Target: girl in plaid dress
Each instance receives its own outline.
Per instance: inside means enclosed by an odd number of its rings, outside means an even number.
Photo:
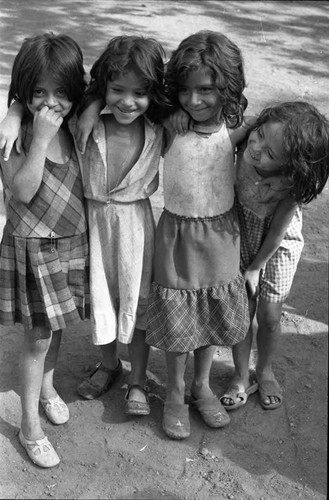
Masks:
[[[86,286],[88,274],[88,244],[81,173],[68,123],[82,97],[85,85],[82,53],[78,45],[68,36],[49,33],[26,39],[23,43],[14,61],[8,100],[8,107],[15,98],[23,106],[25,118],[22,125],[22,153],[12,151],[8,161],[1,161],[1,177],[3,184],[6,209],[6,222],[1,243],[0,262],[0,324],[5,325],[22,324],[24,328],[24,342],[22,355],[21,392],[22,418],[19,439],[31,460],[41,467],[53,467],[61,461],[42,429],[39,414],[39,401],[50,421],[56,424],[64,424],[69,418],[69,409],[54,388],[53,379],[63,329],[80,321],[85,317],[86,301]]]
[[[251,321],[256,313],[258,322],[257,341],[258,357],[256,371],[261,406],[267,410],[278,408],[283,402],[282,391],[273,373],[272,365],[281,332],[280,321],[283,305],[289,294],[303,247],[301,206],[310,202],[320,194],[324,187],[328,178],[329,166],[329,121],[313,106],[304,102],[289,102],[276,106],[267,108],[262,111],[246,142],[238,150],[236,166],[236,189],[238,197],[238,209],[241,237],[241,266],[249,292]],[[228,411],[237,408],[246,402],[249,394],[257,390],[257,386],[249,381],[249,361],[252,339],[252,325],[245,340],[233,347],[233,357],[235,365],[235,374],[228,390],[220,399]],[[266,179],[276,175],[276,183],[265,184]]]

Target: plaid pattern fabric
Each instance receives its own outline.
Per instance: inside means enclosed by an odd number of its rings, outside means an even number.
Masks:
[[[248,302],[244,279],[239,271],[239,256],[240,252],[239,233],[234,207],[220,216],[195,218],[180,216],[164,210],[160,218],[156,231],[154,275],[147,316],[148,321],[146,340],[148,344],[166,351],[179,352],[189,352],[206,345],[221,345],[230,346],[243,340],[249,327]]]
[[[15,236],[41,238],[47,238],[52,231],[56,237],[65,237],[85,232],[87,230],[80,168],[74,150],[71,159],[65,164],[58,164],[46,159],[42,181],[37,193],[28,205],[15,201],[3,178],[5,200],[7,217],[6,230]],[[26,134],[24,145],[27,149],[32,138],[31,134]]]
[[[249,323],[248,303],[243,276],[238,276],[235,280],[227,285],[196,290],[181,290],[164,288],[154,282],[148,312],[148,326],[146,334],[146,342],[152,346],[171,352],[185,352],[192,351],[200,347],[210,345],[221,345],[230,346],[244,340]]]
[[[304,245],[304,240],[302,234],[302,210],[298,208],[292,220],[278,249],[268,262],[264,270],[260,283],[260,297],[266,301],[271,302],[280,303],[285,301],[289,294]],[[271,221],[271,215],[265,219],[259,218],[255,213],[238,203],[238,213],[240,226],[241,240],[241,267],[243,272],[251,264],[258,252],[268,232]]]
[[[36,326],[46,326],[55,331],[66,327],[88,316],[88,241],[86,233],[68,238],[61,238],[54,240],[16,237],[5,231],[2,238],[0,260],[0,323],[7,326],[12,325],[17,322],[23,324],[26,329],[31,329]]]
[[[22,323],[27,330],[39,326],[45,326],[54,331],[61,329],[84,318],[88,314],[86,306],[89,301],[87,285],[89,266],[89,252],[81,173],[74,149],[70,159],[66,164],[58,164],[46,159],[41,185],[30,203],[24,204],[15,200],[4,182],[7,221],[4,229],[0,250],[0,324],[11,325],[17,322]],[[33,136],[25,129],[24,148],[27,152]]]

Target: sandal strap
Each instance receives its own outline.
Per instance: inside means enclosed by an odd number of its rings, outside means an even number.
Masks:
[[[118,359],[118,363],[116,368],[114,369],[110,369],[103,365],[103,364],[100,360],[96,365],[94,371],[88,376],[91,377],[98,371],[102,371],[108,374],[109,375],[115,374],[119,371],[120,371],[122,367],[122,363],[120,359]]]
[[[146,400],[148,400],[148,390],[146,386],[142,387],[141,385],[137,384],[128,384],[128,386],[125,397],[127,399],[129,398],[129,394],[132,388],[133,389],[137,389],[145,394]]]

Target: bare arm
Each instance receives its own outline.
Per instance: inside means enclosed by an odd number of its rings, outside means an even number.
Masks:
[[[21,151],[21,138],[20,133],[21,127],[21,123],[24,113],[23,106],[19,101],[14,101],[9,108],[5,117],[0,124],[0,147],[4,161],[7,161],[9,157],[14,144],[15,142],[16,151],[19,155]]]
[[[57,113],[45,106],[39,111],[35,113],[33,125],[33,137],[28,154],[19,155],[13,150],[8,161],[2,165],[3,173],[6,181],[15,199],[23,203],[29,203],[38,190],[42,180],[47,152],[49,146],[52,140],[56,135],[63,121],[62,117]]]
[[[255,258],[245,272],[244,275],[247,285],[252,296],[257,294],[258,285],[262,270],[268,261],[273,255],[279,247],[283,239],[287,229],[297,208],[297,204],[291,197],[287,197],[279,203],[272,219],[269,231],[260,249]]]
[[[75,136],[77,143],[79,149],[82,154],[84,154],[88,138],[99,119],[99,114],[104,106],[104,100],[100,98],[95,98],[84,110],[81,114],[78,121]]]
[[[235,129],[229,129],[230,138],[233,146],[234,148],[241,142],[242,142],[246,139],[249,134],[249,132],[254,125],[256,121],[256,117],[254,116],[246,116],[243,121],[241,125],[237,128]]]

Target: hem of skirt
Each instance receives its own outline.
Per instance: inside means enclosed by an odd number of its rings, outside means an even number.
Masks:
[[[6,327],[13,326],[18,324],[23,326],[27,330],[31,330],[38,327],[43,327],[47,328],[52,331],[64,330],[67,328],[71,327],[89,319],[90,319],[90,312],[88,311],[81,312],[77,310],[77,316],[70,319],[69,318],[61,319],[61,324],[56,325],[51,323],[48,319],[42,320],[31,319],[31,317],[21,317],[17,316],[13,318],[11,314],[9,318],[4,318],[3,315],[0,319],[0,324]]]
[[[282,304],[286,302],[289,296],[289,294],[285,295],[284,298],[280,297],[270,297],[268,296],[264,297],[260,292],[259,298],[263,299],[265,302],[272,303],[282,303]]]
[[[148,327],[146,333],[146,344],[170,352],[189,352],[206,345],[231,346],[243,341],[250,325],[248,301],[244,278],[240,274],[228,284],[195,290],[180,290],[166,288],[153,281],[149,302],[148,317]]]

